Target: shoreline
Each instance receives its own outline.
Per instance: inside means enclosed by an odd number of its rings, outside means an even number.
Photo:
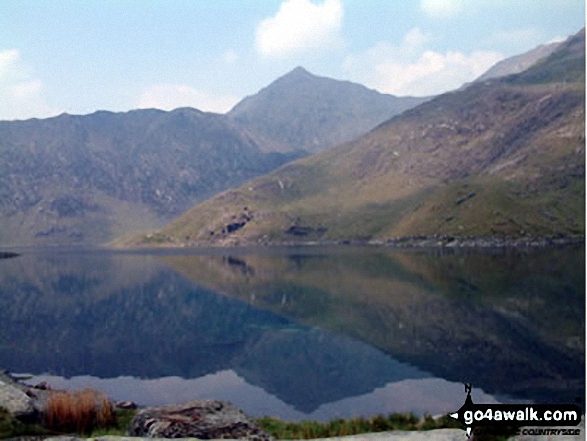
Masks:
[[[494,248],[540,248],[574,246],[585,246],[585,235],[571,236],[514,236],[492,235],[483,236],[479,235],[469,236],[439,235],[413,235],[383,239],[322,240],[306,240],[276,241],[261,239],[256,241],[234,238],[220,242],[200,241],[174,242],[172,237],[168,236],[158,237],[153,242],[123,246],[118,245],[105,247],[105,249],[128,251],[148,249],[196,249],[209,248],[213,249],[234,248],[301,247],[337,246],[359,246],[393,248],[430,248],[434,249],[475,248],[483,249]]]
[[[292,424],[276,418],[251,418],[230,403],[213,400],[193,401],[176,405],[140,408],[134,407],[134,403],[111,402],[117,409],[114,425],[106,427],[95,427],[88,432],[68,431],[63,432],[39,425],[39,419],[44,407],[38,401],[28,409],[30,416],[12,426],[13,434],[10,427],[3,427],[3,435],[9,439],[63,441],[146,441],[154,439],[150,427],[160,426],[164,430],[178,418],[167,413],[177,411],[183,424],[207,425],[217,418],[223,418],[235,424],[235,431],[229,437],[223,436],[202,437],[209,439],[225,438],[234,440],[241,439],[265,441],[309,439],[315,441],[332,441],[336,440],[355,441],[457,441],[466,439],[464,428],[456,421],[447,416],[417,418],[406,414],[390,414],[387,418],[381,415],[369,418],[339,419],[324,423],[313,421],[304,421]],[[24,383],[22,378],[14,377],[7,371],[0,370],[0,385],[15,389],[22,397],[11,395],[16,402],[24,398],[37,401],[41,393],[62,392],[45,387],[32,386]],[[511,425],[496,430],[482,427],[472,438],[500,441],[529,441],[535,438],[533,434],[526,434],[520,429],[533,427]],[[183,413],[195,407],[208,410],[214,408],[217,415],[204,423],[199,417],[189,423]],[[583,415],[577,428],[579,433],[572,436],[555,436],[548,439],[569,441],[584,439],[585,421]],[[173,431],[167,436],[156,435],[160,440],[173,438],[198,441],[187,428],[186,433]],[[372,425],[366,430],[358,429],[369,421]],[[224,423],[213,423],[221,427],[221,432],[225,430]],[[282,426],[278,429],[270,430],[276,424]],[[29,419],[31,415],[36,415],[36,420]],[[327,431],[336,429],[335,435]],[[17,417],[13,416],[11,421],[17,421]],[[6,426],[6,415],[2,415]]]
[[[128,439],[177,438],[178,433],[185,439],[195,439],[189,428],[175,427],[166,432],[169,423],[174,421],[186,425],[202,425],[203,434],[207,429],[213,435],[215,423],[223,432],[226,424],[234,424],[232,435],[230,439],[246,439],[258,441],[282,440],[287,433],[289,439],[308,439],[308,433],[314,434],[309,438],[326,439],[333,436],[338,439],[342,435],[367,436],[388,434],[397,430],[402,436],[436,430],[462,434],[461,424],[445,415],[417,417],[413,414],[379,414],[369,417],[335,418],[326,421],[310,420],[292,422],[276,417],[251,417],[228,401],[204,399],[154,406],[141,406],[131,401],[114,401],[101,392],[91,389],[82,390],[94,393],[91,398],[98,407],[106,405],[98,403],[101,396],[107,401],[114,416],[109,424],[102,426],[97,424],[88,431],[60,429],[47,423],[46,416],[58,411],[51,402],[51,397],[65,394],[69,397],[68,406],[76,403],[74,396],[76,392],[52,388],[44,382],[37,385],[28,384],[27,377],[16,376],[7,370],[0,369],[0,427],[0,435],[13,435],[39,439],[61,439],[65,435],[70,441],[89,436],[99,440],[108,435],[114,439]],[[12,427],[13,434],[7,426],[7,414]],[[193,413],[193,409],[197,409],[195,418],[188,417]],[[78,416],[76,411],[67,416],[73,418]],[[76,405],[85,406],[80,400]],[[207,420],[207,414],[214,415]],[[156,432],[151,433],[152,426]],[[79,412],[85,411],[80,407]],[[158,425],[151,422],[158,421]]]

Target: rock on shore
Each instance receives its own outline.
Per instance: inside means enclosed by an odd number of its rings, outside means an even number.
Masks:
[[[127,435],[132,436],[141,436],[161,438],[182,438],[193,437],[201,439],[230,438],[244,438],[257,441],[267,441],[272,438],[259,426],[251,420],[240,410],[230,403],[216,400],[196,400],[181,404],[147,408],[139,412],[131,422]]]
[[[23,420],[29,420],[34,419],[37,412],[32,399],[25,392],[4,379],[0,376],[0,408],[3,408],[7,410],[13,418],[17,418]]]
[[[38,422],[42,411],[46,404],[51,392],[44,385],[30,386],[23,383],[6,371],[0,370],[0,407],[8,410],[12,417],[20,420],[24,422]]]

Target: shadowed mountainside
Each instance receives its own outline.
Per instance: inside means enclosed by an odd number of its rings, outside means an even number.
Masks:
[[[263,153],[267,148],[259,138],[238,126],[228,117],[186,108],[168,112],[157,110],[139,110],[126,113],[97,112],[86,116],[61,115],[55,118],[0,122],[0,244],[52,243],[100,243],[142,228],[150,228],[161,225],[194,204],[220,191],[267,172],[300,154]]]
[[[228,114],[243,126],[254,130],[281,147],[282,151],[301,149],[311,152],[317,152],[356,138],[392,117],[429,99],[430,98],[398,97],[377,92],[355,83],[316,76],[299,67],[260,90],[257,94],[247,97],[237,104]]]

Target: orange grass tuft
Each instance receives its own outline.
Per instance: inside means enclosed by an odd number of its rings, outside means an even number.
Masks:
[[[90,389],[73,392],[61,392],[53,394],[50,396],[46,405],[44,416],[44,423],[47,428],[60,432],[89,433],[95,428],[100,427],[107,427],[115,423],[115,416],[114,409],[111,403],[104,394],[98,392]]]

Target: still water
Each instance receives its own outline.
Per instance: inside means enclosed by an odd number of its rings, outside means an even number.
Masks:
[[[13,372],[32,375],[31,383],[46,381],[53,387],[73,389],[91,387],[106,392],[111,398],[149,405],[208,398],[229,400],[253,416],[274,415],[287,420],[322,419],[395,412],[442,414],[457,410],[465,400],[463,382],[472,383],[475,403],[513,402],[585,403],[585,248],[453,252],[351,248],[335,248],[240,250],[216,250],[197,253],[117,253],[94,250],[25,250],[19,258],[0,260],[0,366]]]

